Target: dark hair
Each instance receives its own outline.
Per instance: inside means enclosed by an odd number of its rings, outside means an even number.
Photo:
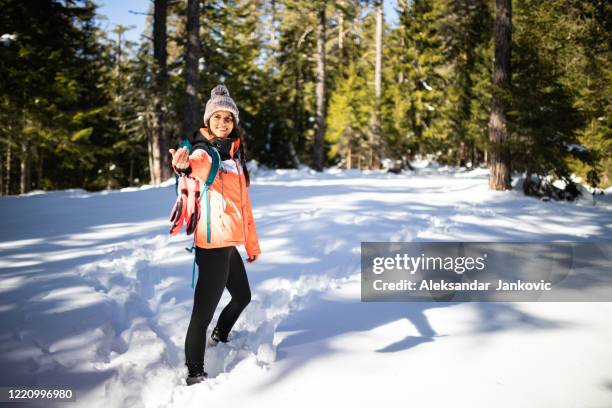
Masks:
[[[240,141],[238,155],[239,153],[239,157],[245,177],[247,187],[251,186],[250,185],[250,175],[248,169],[246,165],[247,160],[246,151],[245,140],[246,136],[244,130],[236,124],[236,122],[233,113],[231,113],[233,124],[233,128],[228,137],[231,138],[237,137]],[[210,117],[205,125],[208,130],[210,130]]]

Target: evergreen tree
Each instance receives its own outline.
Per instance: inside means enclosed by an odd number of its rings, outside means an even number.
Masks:
[[[106,65],[99,42],[100,33],[94,22],[96,6],[90,1],[56,2],[14,1],[4,0],[0,5],[3,11],[2,26],[13,38],[0,46],[2,84],[0,94],[10,116],[9,120],[3,122],[0,130],[4,149],[6,176],[5,193],[26,192],[33,188],[64,188],[79,185],[95,187],[95,174],[109,152],[106,148],[112,143],[111,124],[106,117],[104,109],[109,102],[99,90],[105,77],[104,70]],[[18,186],[14,174],[18,174],[20,181]],[[20,162],[17,168],[16,157]]]
[[[491,40],[493,23],[492,13],[486,0],[463,0],[461,1],[448,1],[446,7],[447,11],[440,23],[441,31],[444,38],[444,56],[453,73],[447,80],[447,97],[450,103],[445,114],[450,131],[449,139],[452,155],[448,158],[455,164],[465,166],[469,161],[474,165],[480,160],[486,146],[488,114],[490,106],[490,92],[485,91],[491,82],[491,72],[490,63],[492,59],[492,44]]]
[[[185,104],[183,110],[183,118],[181,132],[184,136],[198,127],[196,126],[201,122],[200,115],[201,107],[200,109],[197,93],[199,89],[199,63],[201,46],[200,35],[200,9],[199,0],[188,0],[186,12],[186,44],[184,48],[185,62],[185,80],[186,84],[185,95]]]
[[[123,33],[132,28],[119,25],[112,31],[116,36],[104,39],[106,58],[110,63],[108,70],[110,74],[104,91],[108,94],[110,102],[107,109],[107,115],[113,122],[113,127],[116,131],[112,148],[112,159],[104,168],[101,182],[105,181],[108,188],[139,184],[150,179],[148,159],[147,140],[148,131],[144,125],[147,105],[147,86],[139,74],[143,62],[139,60],[143,54],[138,55],[134,49],[135,43],[125,40]]]
[[[168,4],[167,0],[154,0],[153,19],[153,91],[151,95],[152,125],[152,131],[149,135],[149,167],[152,183],[159,184],[171,175],[168,166],[168,155],[167,150],[169,146],[168,119],[166,113],[168,109],[166,98],[168,87],[168,73],[167,66],[168,62],[167,41],[167,24]]]
[[[369,166],[370,152],[367,132],[373,106],[373,93],[371,88],[367,83],[363,65],[359,66],[358,61],[351,61],[346,72],[346,78],[341,80],[336,90],[331,96],[328,123],[328,130],[326,134],[326,140],[331,146],[327,157],[332,163],[337,162],[340,166],[350,169],[355,167],[360,168]]]
[[[283,87],[294,87],[294,90],[287,89],[288,94],[294,94],[293,98],[292,115],[300,140],[291,146],[299,144],[303,151],[311,154],[302,154],[299,160],[311,163],[314,168],[321,170],[325,164],[325,121],[328,102],[329,89],[332,79],[329,73],[331,44],[335,39],[330,32],[330,22],[336,14],[336,2],[292,0],[284,0],[279,14],[280,20],[280,29],[279,48],[276,57],[279,70],[292,70],[282,77]],[[288,61],[296,67],[284,67],[283,61]]]
[[[383,105],[383,132],[386,136],[387,157],[411,159],[414,154],[424,154],[430,152],[443,152],[447,149],[450,130],[444,115],[448,108],[447,89],[452,72],[444,59],[444,41],[439,25],[445,10],[443,3],[429,0],[416,0],[402,5],[400,14],[399,27],[390,36],[385,58],[389,61],[386,75],[389,84]]]
[[[348,168],[370,168],[370,148],[379,133],[385,157],[406,161],[416,154],[434,154],[440,162],[452,164],[480,164],[489,148],[488,123],[493,90],[505,101],[513,170],[571,181],[573,173],[600,187],[609,187],[612,162],[610,130],[610,49],[609,4],[600,1],[554,0],[545,3],[532,0],[514,1],[512,87],[493,87],[493,3],[489,0],[398,1],[399,25],[393,28],[377,23],[375,1],[233,0],[201,2],[198,14],[201,59],[187,45],[188,1],[168,2],[166,21],[166,30],[154,29],[153,13],[149,16],[144,40],[136,47],[123,39],[127,27],[118,26],[105,34],[96,25],[96,5],[89,0],[44,2],[0,0],[2,32],[0,43],[0,105],[0,193],[5,194],[66,187],[99,189],[161,181],[155,174],[170,170],[164,142],[173,145],[197,127],[213,86],[224,82],[240,108],[240,124],[246,131],[248,156],[270,167],[294,167],[304,163],[319,168],[335,163]],[[381,56],[376,57],[377,32],[384,39]],[[162,31],[168,33],[165,47],[159,38]],[[315,141],[322,156],[312,156]],[[156,159],[148,153],[159,151]]]
[[[512,105],[510,127],[514,141],[513,156],[513,169],[527,173],[524,189],[527,194],[550,194],[550,191],[543,191],[539,180],[546,177],[563,180],[568,185],[569,199],[578,194],[571,176],[570,159],[591,161],[590,154],[578,146],[578,137],[585,124],[585,117],[575,105],[571,87],[564,84],[564,77],[567,73],[563,65],[563,45],[553,21],[557,18],[559,10],[555,13],[550,13],[550,5],[539,4],[530,0],[517,1],[514,47],[515,51],[513,82],[510,95]],[[532,175],[539,177],[533,179]]]
[[[610,25],[612,11],[612,5],[607,2],[593,0],[589,1],[552,2],[546,10],[551,14],[546,23],[556,29],[543,34],[554,35],[554,39],[546,40],[555,44],[560,54],[555,61],[563,67],[564,74],[561,79],[565,87],[571,90],[575,107],[583,120],[581,128],[576,131],[579,147],[572,148],[580,157],[568,157],[568,164],[571,170],[594,186],[609,187],[612,183],[612,31]]]

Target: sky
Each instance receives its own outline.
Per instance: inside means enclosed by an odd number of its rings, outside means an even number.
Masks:
[[[100,21],[101,26],[108,31],[112,30],[116,25],[121,24],[127,26],[135,26],[125,34],[128,41],[140,42],[140,35],[144,29],[146,19],[146,15],[130,13],[130,11],[141,13],[147,13],[149,5],[153,2],[150,0],[98,0],[97,3],[100,6],[98,10],[99,14],[106,16],[107,20]],[[384,12],[385,18],[388,24],[395,25],[398,19],[395,10],[397,1],[390,1],[388,0],[384,2]]]
[[[99,0],[95,2],[99,5],[98,14],[104,15],[108,20],[101,20],[99,24],[107,31],[112,30],[116,25],[121,24],[127,26],[135,26],[126,33],[126,39],[135,42],[140,42],[140,35],[144,29],[146,16],[142,14],[138,14],[130,13],[130,11],[141,13],[146,13],[151,2],[150,0]]]

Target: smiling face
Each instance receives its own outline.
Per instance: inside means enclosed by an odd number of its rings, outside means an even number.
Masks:
[[[234,125],[233,116],[231,112],[227,111],[216,111],[211,115],[210,120],[210,129],[214,135],[220,138],[225,138],[233,131]]]

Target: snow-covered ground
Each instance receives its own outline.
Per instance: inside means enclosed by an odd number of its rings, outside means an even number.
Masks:
[[[488,192],[486,170],[461,171],[427,166],[401,175],[331,169],[319,175],[306,169],[257,172],[250,190],[263,255],[254,265],[246,265],[254,297],[234,328],[232,344],[207,349],[205,368],[211,379],[192,387],[184,386],[184,340],[192,307],[191,269],[193,257],[184,248],[191,245],[191,236],[170,237],[168,215],[175,198],[172,180],[162,186],[97,193],[72,190],[0,198],[0,365],[0,386],[50,386],[72,388],[78,397],[73,407],[225,407],[330,406],[499,407],[612,407],[612,303],[438,303],[434,302],[360,303],[360,242],[365,241],[539,241],[612,239],[612,194],[598,197],[599,203],[543,202],[515,191]],[[226,291],[213,321],[230,297]]]

